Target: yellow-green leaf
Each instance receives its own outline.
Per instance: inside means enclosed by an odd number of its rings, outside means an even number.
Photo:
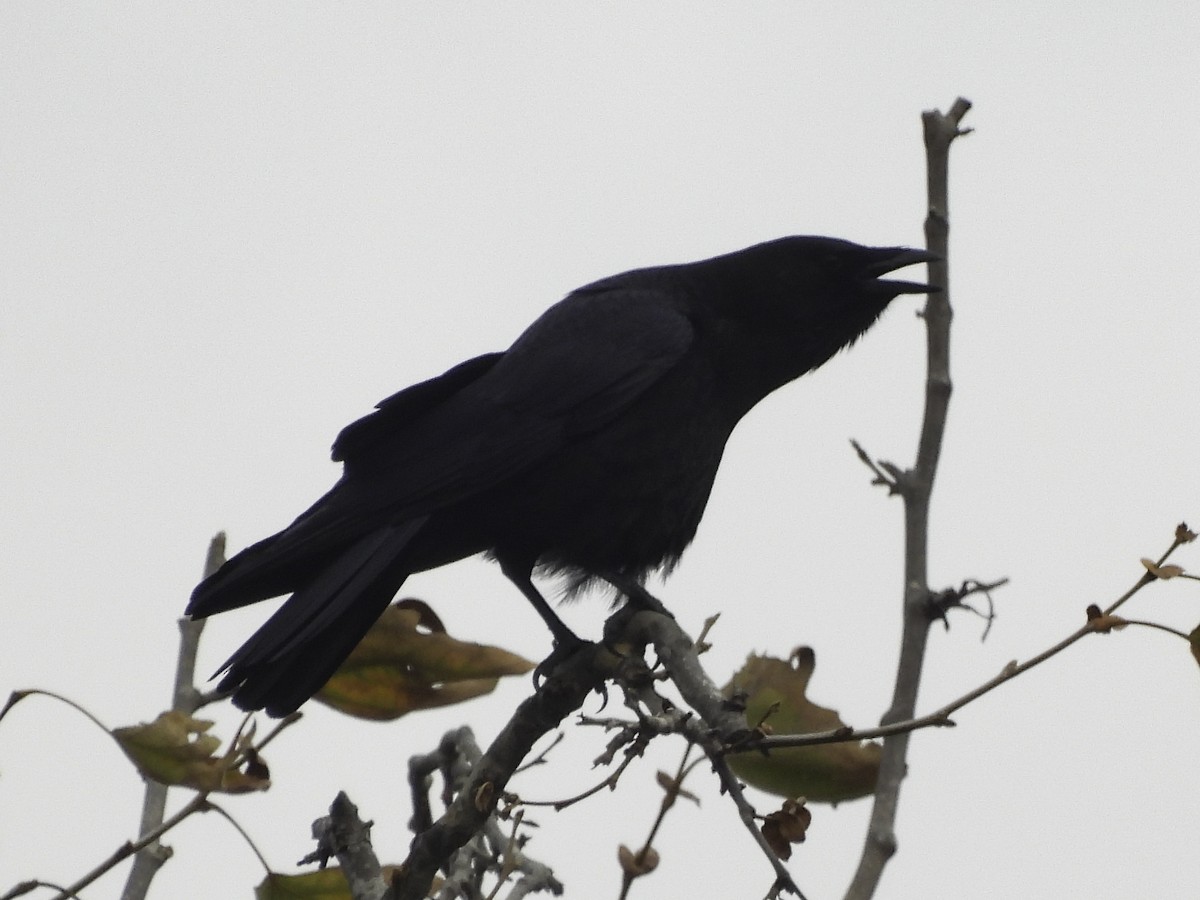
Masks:
[[[196,719],[177,711],[168,711],[159,715],[154,722],[113,729],[111,734],[142,775],[164,784],[186,786],[199,790],[238,793],[266,789],[270,783],[263,763],[255,756],[245,771],[234,766],[239,750],[233,749],[221,756],[215,755],[222,745],[220,739],[206,733],[214,724],[210,721]],[[239,743],[241,748],[248,747],[251,734],[246,734]]]
[[[729,754],[729,762],[736,774],[748,783],[764,791],[788,798],[805,797],[810,801],[834,803],[868,795],[873,792],[878,773],[881,748],[876,742],[850,742],[771,750],[768,756],[757,750]],[[724,690],[727,696],[739,690],[747,695],[746,719],[754,726],[766,717],[764,724],[774,734],[802,734],[846,728],[836,711],[814,704],[805,694],[815,665],[815,655],[810,648],[800,647],[786,660],[752,654]]]
[[[255,900],[353,900],[341,869],[335,866],[299,875],[269,874],[255,889]],[[390,881],[397,866],[382,866],[382,872],[385,883]]]
[[[527,673],[534,667],[531,662],[502,648],[461,641],[449,635],[430,607],[418,600],[403,600],[389,607],[314,699],[347,714],[373,720],[391,720],[415,711],[457,703],[493,691],[500,677]]]

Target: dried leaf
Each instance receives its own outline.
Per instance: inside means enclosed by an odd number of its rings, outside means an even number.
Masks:
[[[206,733],[214,724],[210,721],[196,719],[177,711],[168,711],[159,715],[154,722],[113,729],[112,736],[143,776],[164,784],[186,786],[197,790],[236,793],[264,790],[270,786],[267,768],[255,754],[245,760],[246,766],[237,769],[234,764],[241,750],[249,747],[253,732],[242,736],[237,747],[220,756],[215,755],[222,745],[220,739]]]
[[[1180,566],[1173,564],[1159,565],[1147,558],[1142,558],[1141,562],[1148,572],[1157,578],[1165,580],[1176,577],[1184,573],[1185,570]]]
[[[432,609],[419,600],[403,600],[389,607],[315,698],[348,715],[374,720],[392,720],[413,711],[458,703],[493,691],[500,676],[525,674],[534,667],[530,661],[497,647],[460,641],[448,635]]]
[[[875,742],[852,742],[771,750],[767,756],[757,749],[728,755],[730,765],[739,777],[757,788],[784,797],[806,796],[810,802],[835,803],[868,795],[873,791],[878,774],[881,746]],[[789,660],[752,655],[724,689],[726,697],[741,689],[747,696],[746,715],[750,723],[761,722],[763,731],[769,729],[779,735],[802,734],[846,728],[836,711],[814,704],[805,693],[815,665],[815,655],[809,647],[797,648]]]
[[[1089,615],[1088,622],[1092,631],[1106,634],[1114,630],[1121,630],[1129,624],[1128,621],[1121,617],[1113,614],[1105,614],[1096,609],[1096,615],[1091,615],[1092,609],[1089,607]]]
[[[653,872],[658,866],[660,859],[658,852],[652,847],[647,848],[640,856],[632,851],[626,845],[620,845],[618,852],[619,863],[623,872],[628,876],[630,880]]]
[[[765,818],[761,831],[764,838],[778,856],[786,862],[792,854],[791,845],[805,841],[807,829],[811,823],[811,812],[807,809],[804,799],[786,799],[780,809],[769,814]]]
[[[1200,626],[1198,626],[1189,633],[1189,643],[1191,651],[1198,664],[1200,664]]]

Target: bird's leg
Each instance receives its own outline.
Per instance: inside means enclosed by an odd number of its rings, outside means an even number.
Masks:
[[[534,669],[533,678],[535,689],[557,667],[590,643],[580,638],[565,624],[538,590],[531,580],[531,568],[497,557],[503,573],[526,597],[548,626],[553,636],[554,650]]]
[[[510,563],[503,559],[499,559],[501,571],[521,592],[532,605],[545,622],[552,634],[556,648],[572,649],[584,643],[562,620],[532,582],[529,568]]]
[[[605,570],[595,573],[601,578],[620,591],[629,601],[628,605],[640,610],[652,611],[668,617],[674,619],[673,615],[658,598],[653,595],[636,579],[622,573],[609,570]]]

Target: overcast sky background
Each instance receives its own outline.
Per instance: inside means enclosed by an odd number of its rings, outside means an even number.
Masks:
[[[1057,641],[1139,577],[1138,557],[1159,555],[1180,519],[1199,520],[1197,397],[1200,17],[1193,3],[923,3],[557,4],[3,3],[0,13],[0,690],[38,686],[70,694],[112,727],[153,718],[169,701],[179,616],[213,533],[226,528],[233,551],[284,526],[337,478],[326,451],[338,430],[395,390],[509,342],[546,307],[577,285],[635,266],[692,260],[789,233],[827,233],[868,243],[920,245],[925,199],[919,112],[970,97],[972,134],[952,150],[953,405],[933,507],[931,575],[936,585],[1009,576],[989,640],[967,615],[933,634],[920,707],[931,710]],[[882,882],[885,897],[1190,897],[1200,820],[1195,763],[1200,734],[1200,673],[1180,640],[1134,628],[1081,646],[960,712],[958,729],[916,735],[898,823],[900,847]],[[901,615],[901,505],[871,485],[847,440],[904,465],[912,460],[922,400],[924,336],[913,298],[901,298],[854,351],[763,402],[735,433],[698,539],[660,593],[690,630],[721,610],[708,667],[723,681],[749,652],[817,648],[813,696],[857,726],[874,725],[889,701]],[[70,883],[137,831],[141,781],[99,731],[66,707],[34,698],[0,724],[0,891],[27,877]],[[530,685],[519,679],[473,704],[382,725],[354,722],[317,705],[268,754],[275,782],[268,794],[223,800],[279,871],[310,851],[309,825],[344,788],[372,820],[381,857],[399,862],[407,847],[406,759],[466,719],[486,743]],[[640,845],[659,805],[654,769],[675,767],[682,745],[663,742],[609,794],[540,821],[530,853],[553,866],[573,898],[617,896],[616,844]],[[702,771],[687,785],[704,799],[670,814],[659,842],[662,866],[633,896],[762,897],[770,871]],[[550,643],[533,611],[489,563],[470,561],[411,578],[403,591],[433,603],[453,633],[542,658]],[[153,897],[248,897],[263,871],[229,824],[207,815],[178,828]],[[869,802],[819,808],[790,869],[812,900],[841,896],[860,852]],[[568,797],[604,776],[587,768],[606,736],[573,727],[551,766],[512,785],[529,799]],[[1189,631],[1200,619],[1196,584],[1175,581],[1146,591],[1126,611]],[[266,604],[210,622],[199,668],[209,674],[270,612]],[[564,610],[574,628],[595,635],[605,612],[595,601]],[[125,868],[83,893],[90,900],[118,897]],[[226,736],[237,718],[212,710]],[[1178,562],[1200,570],[1194,546]]]

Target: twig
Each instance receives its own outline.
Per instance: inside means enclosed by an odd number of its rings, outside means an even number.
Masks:
[[[691,708],[697,712],[699,721],[687,716],[678,718],[673,727],[702,749],[710,759],[724,791],[730,795],[743,823],[770,863],[775,873],[775,881],[768,896],[777,896],[785,890],[803,899],[803,895],[783,864],[757,827],[755,810],[746,799],[740,783],[728,765],[724,753],[751,734],[742,709],[729,701],[707,675],[698,658],[700,647],[680,627],[673,618],[650,611],[634,613],[623,625],[622,635],[634,644],[652,644],[671,680]]]
[[[776,878],[767,897],[778,897],[782,891],[787,891],[804,900],[804,896],[791,877],[781,860],[766,840],[756,822],[756,812],[745,796],[742,785],[730,768],[726,759],[720,754],[709,752],[709,757],[724,789],[730,795],[745,827],[772,865]]]
[[[195,794],[189,802],[173,815],[148,831],[143,833],[134,841],[126,841],[103,862],[58,895],[52,900],[68,900],[128,857],[156,844],[162,836],[192,815],[198,812],[205,812],[215,807],[208,801],[210,791],[202,791]],[[256,746],[245,747],[231,755],[228,764],[231,769],[236,768],[245,762],[250,755],[257,755],[265,744],[298,719],[297,713],[282,720],[265,740]],[[258,850],[251,845],[257,855]]]
[[[546,764],[550,753],[566,738],[564,732],[558,732],[548,746],[544,749],[534,758],[518,768],[516,774],[522,773],[537,766]]]
[[[388,893],[380,864],[370,843],[370,822],[365,823],[359,818],[357,808],[349,799],[345,792],[339,792],[330,807],[330,814],[314,823],[313,832],[318,841],[318,854],[324,858],[332,855],[337,857],[351,895],[356,900],[382,900]]]
[[[127,842],[120,847],[107,859],[70,886],[62,890],[53,900],[68,900],[100,877],[126,858],[156,843],[161,836],[194,813],[207,809],[207,793],[199,793],[188,803],[173,815],[135,841]]]
[[[16,885],[2,896],[0,896],[0,900],[15,900],[15,898],[22,896],[39,888],[45,888],[62,892],[67,890],[61,886],[55,883],[39,880],[29,880]],[[70,892],[68,895],[73,900],[79,900],[78,895]]]
[[[924,414],[915,466],[894,480],[905,506],[905,556],[903,633],[892,703],[883,720],[883,725],[913,719],[930,624],[927,555],[929,503],[939,458],[952,386],[949,369],[949,332],[952,316],[948,277],[948,153],[953,140],[966,132],[959,125],[972,104],[960,97],[947,113],[927,111],[922,116],[927,157],[928,210],[925,225],[927,248],[942,258],[929,264],[930,283],[941,290],[928,295],[924,312],[927,335],[927,371]],[[905,773],[908,732],[886,738],[872,813],[861,861],[846,894],[847,900],[865,900],[874,894],[886,862],[896,850],[894,828],[900,788]]]
[[[731,704],[704,669],[699,660],[699,645],[687,635],[673,618],[652,611],[642,610],[629,617],[623,624],[621,636],[635,645],[645,646],[652,644],[658,657],[685,701],[699,716],[706,726],[724,741],[732,740],[749,732],[744,714],[735,704]]]
[[[517,809],[508,837],[501,832],[500,819],[508,817],[513,806],[521,804],[514,795],[506,793],[502,796],[511,806],[493,811],[476,832],[442,864],[446,875],[437,896],[474,897],[481,895],[483,878],[490,872],[498,877],[489,896],[494,898],[514,874],[519,872],[522,876],[506,895],[513,900],[537,891],[549,891],[556,895],[562,893],[562,887],[549,867],[524,854],[519,833],[525,811]],[[432,826],[429,797],[432,773],[441,771],[445,784],[442,797],[448,807],[459,794],[483,755],[470,728],[466,726],[445,733],[434,752],[412,757],[409,762],[409,783],[413,794],[414,814],[409,826],[415,831],[424,831]]]
[[[613,790],[626,769],[636,760],[641,753],[635,752],[630,748],[617,768],[601,781],[589,788],[573,796],[558,800],[529,800],[521,797],[520,804],[527,807],[551,807],[554,811],[559,812],[588,798],[605,789]]]
[[[260,862],[267,874],[271,874],[272,869],[259,849],[249,835],[236,819],[220,806],[210,801],[207,807],[207,811],[215,812],[224,818],[240,835]]]
[[[889,496],[900,492],[899,484],[894,472],[894,468],[888,463],[881,462],[877,464],[857,440],[851,438],[850,442],[858,457],[870,470],[875,476],[871,483],[873,485],[885,486],[888,490]],[[889,472],[884,472],[884,467],[891,467]]]
[[[653,842],[665,819],[667,813],[674,805],[681,791],[682,782],[695,764],[689,765],[689,758],[695,745],[688,744],[680,761],[676,774],[669,787],[664,787],[665,793],[649,833],[642,847],[634,856],[633,867],[624,869],[621,890],[619,896],[620,900],[626,900],[631,886],[639,871],[646,865],[648,857],[653,851]]]
[[[12,691],[5,707],[0,713],[0,719],[7,715],[16,704],[28,696],[45,696],[59,701],[69,706],[82,714],[105,733],[111,736],[111,731],[94,714],[78,703],[63,695],[47,690],[37,688]]]
[[[1012,662],[998,675],[936,711],[933,716],[948,716],[999,686],[1057,655],[1084,637],[1097,631],[1096,627],[1090,621],[1053,646],[1022,663]],[[1147,572],[1142,575],[1134,585],[1102,612],[1104,616],[1110,615],[1144,587],[1157,579],[1154,574]],[[1177,535],[1173,543],[1159,559],[1157,564],[1161,566],[1180,545],[1186,542]]]
[[[179,619],[180,644],[173,690],[172,709],[188,714],[193,713],[199,706],[199,693],[193,685],[198,645],[205,620]],[[138,852],[121,894],[121,900],[144,900],[156,873],[172,854],[172,850],[154,840]],[[168,786],[147,779],[139,830],[139,834],[149,834],[163,822],[168,792]],[[221,531],[210,542],[202,575],[207,577],[218,569],[225,559],[225,534]]]
[[[531,750],[534,743],[580,706],[592,691],[601,687],[613,668],[601,656],[609,653],[598,646],[588,653],[580,652],[556,668],[533,695],[521,703],[512,717],[473,768],[466,782],[438,821],[415,837],[408,857],[401,868],[403,875],[392,882],[396,900],[419,900],[425,896],[434,875],[456,850],[484,828],[512,775]]]
[[[1086,636],[1099,631],[1090,618],[1087,623],[1052,646],[1022,663],[1010,662],[999,674],[928,714],[870,729],[854,729],[848,727],[799,735],[774,735],[762,737],[754,744],[754,748],[767,750],[884,738],[929,727],[952,727],[956,724],[950,717],[954,713],[1005,683],[1059,654]],[[1140,590],[1158,578],[1148,571],[1131,587],[1100,614],[1106,618]],[[1186,640],[1188,636],[1176,630],[1154,622],[1135,620],[1124,620],[1125,624],[1147,626],[1161,630]],[[1187,541],[1178,537],[1157,561],[1156,565],[1162,566],[1178,547]]]

